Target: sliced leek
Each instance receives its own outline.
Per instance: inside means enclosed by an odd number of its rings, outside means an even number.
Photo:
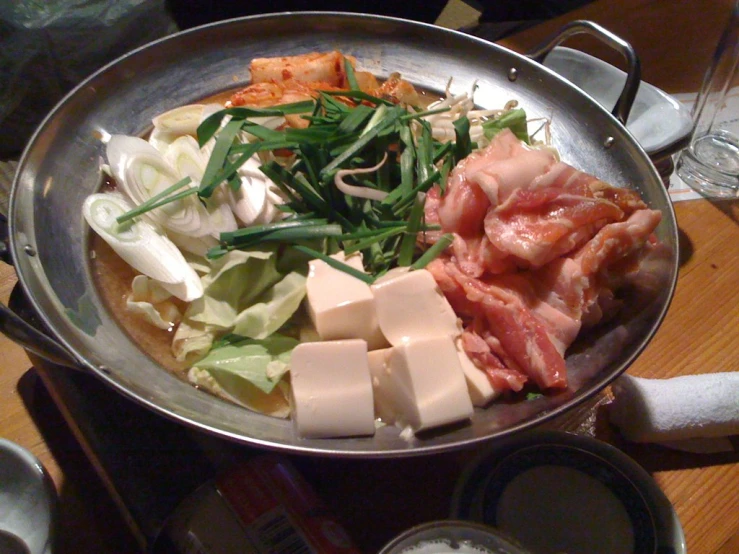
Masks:
[[[203,118],[205,106],[201,104],[191,104],[178,107],[163,113],[153,118],[152,123],[157,130],[179,136],[184,135],[195,135],[198,127]]]
[[[207,163],[207,155],[199,146],[195,138],[185,134],[172,142],[164,156],[179,177],[190,177],[196,188],[202,179]],[[230,232],[236,230],[238,225],[231,208],[228,203],[228,194],[224,187],[219,187],[210,198],[204,200],[205,207],[208,214],[210,231],[211,236],[217,237],[221,232]]]
[[[158,233],[154,227],[145,221],[132,221],[120,224],[116,221],[117,217],[131,210],[132,206],[121,195],[113,193],[99,193],[88,196],[83,205],[83,215],[92,229],[127,263],[134,269],[156,281],[164,288],[179,299],[189,302],[202,296],[203,289],[199,276],[189,265],[180,251],[168,238]]]
[[[178,174],[156,148],[141,138],[113,134],[107,145],[107,155],[111,171],[118,184],[132,202],[137,206],[171,186],[180,180]],[[147,213],[157,224],[182,234],[186,234],[196,237],[208,235],[213,232],[207,210],[194,195],[167,204]]]

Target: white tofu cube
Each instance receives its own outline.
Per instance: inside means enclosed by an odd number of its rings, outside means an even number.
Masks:
[[[366,341],[371,351],[388,345],[379,327],[376,314],[374,297],[369,285],[353,276],[330,266],[322,260],[312,260],[309,264],[309,273],[306,283],[306,292],[308,312],[318,334],[323,341],[358,338]],[[331,256],[363,272],[361,256],[357,255],[346,258],[342,252]]]
[[[374,294],[376,311],[380,329],[391,345],[396,346],[419,339],[439,337],[456,338],[461,332],[461,326],[456,315],[431,274],[425,270],[417,270],[399,274],[392,278],[375,283],[371,288]]]
[[[368,357],[369,369],[372,380],[375,412],[376,417],[386,424],[394,424],[397,418],[396,410],[393,401],[392,390],[393,384],[390,377],[391,376],[390,369],[388,365],[390,354],[393,348],[387,348],[368,352]]]
[[[320,438],[371,435],[375,433],[373,389],[368,364],[366,341],[358,339],[350,340],[304,343],[297,346],[292,352],[290,368],[293,410],[293,416],[299,436],[307,438]]]
[[[500,391],[495,390],[485,372],[476,366],[463,349],[458,338],[456,346],[460,362],[467,384],[469,395],[474,406],[482,407],[500,395]]]
[[[379,403],[386,402],[392,405],[396,414],[396,423],[403,425],[410,425],[415,432],[465,420],[471,417],[473,409],[465,378],[454,342],[451,337],[437,337],[428,339],[420,339],[401,344],[392,348],[388,357],[387,366],[389,372],[387,380],[381,381],[374,394],[384,396],[376,401]]]

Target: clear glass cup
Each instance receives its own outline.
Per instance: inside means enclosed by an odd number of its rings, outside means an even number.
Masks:
[[[677,175],[690,187],[709,198],[739,198],[739,0],[734,3],[729,21],[720,38],[710,66],[707,71],[693,110],[694,127],[690,145],[680,153],[676,166]]]

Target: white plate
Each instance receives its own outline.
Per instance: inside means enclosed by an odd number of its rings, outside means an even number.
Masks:
[[[570,554],[623,554],[686,553],[685,540],[681,525],[670,502],[645,470],[615,447],[591,438],[562,432],[544,431],[525,434],[512,440],[502,442],[481,456],[467,468],[459,482],[453,497],[451,518],[474,521],[497,528],[520,542],[531,551],[543,554],[566,552]]]
[[[692,129],[692,119],[687,107],[657,87],[642,81],[638,91],[627,122],[626,127],[653,160],[661,159],[685,147]],[[615,105],[626,79],[626,73],[619,69],[599,59],[577,50],[564,47],[556,47],[546,58],[542,64],[568,80],[610,111]]]
[[[28,552],[32,554],[49,554],[52,549],[52,533],[56,510],[56,493],[52,482],[42,465],[35,456],[20,446],[8,440],[0,438],[0,532],[4,535],[0,544],[11,552]],[[25,550],[16,546],[18,542],[25,544]]]

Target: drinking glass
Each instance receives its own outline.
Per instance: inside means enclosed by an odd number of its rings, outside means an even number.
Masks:
[[[739,196],[739,0],[734,3],[728,23],[722,33],[693,109],[693,119],[694,127],[690,144],[679,156],[676,166],[677,173],[683,181],[695,190],[709,198],[735,198]]]

